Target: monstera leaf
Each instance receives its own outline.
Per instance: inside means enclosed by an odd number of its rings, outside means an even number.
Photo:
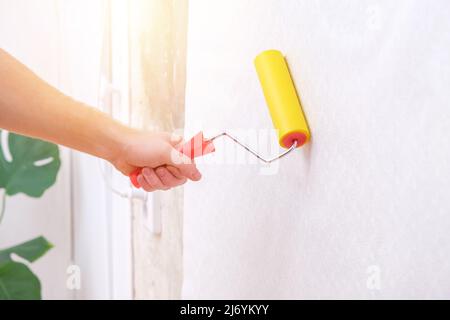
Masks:
[[[7,195],[14,195],[21,192],[33,197],[39,197],[51,186],[55,183],[57,174],[61,164],[59,156],[59,151],[57,145],[11,133],[8,133],[8,139],[2,139],[0,151],[0,187],[5,189]],[[0,132],[3,138],[6,132]],[[10,155],[11,159],[7,159],[6,154]]]
[[[2,250],[0,250],[0,300],[8,299],[9,300],[22,300],[41,299],[41,287],[39,279],[34,274],[26,264],[12,260],[12,255],[13,253],[30,262],[33,262],[45,254],[45,253],[53,247],[44,237],[39,237],[32,240],[10,248]]]

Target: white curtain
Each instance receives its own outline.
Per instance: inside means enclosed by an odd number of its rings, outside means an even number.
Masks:
[[[133,125],[152,130],[163,130],[168,131],[183,130],[184,122],[184,103],[186,40],[187,26],[187,0],[179,0],[162,1],[156,0],[136,0],[129,2],[130,14],[130,78],[132,118]],[[140,206],[135,206],[133,230],[134,248],[134,271],[135,299],[177,299],[181,297],[182,275],[182,242],[183,192],[181,187],[171,191],[161,193],[157,192],[150,195],[153,201],[150,209],[155,214],[162,215],[162,235],[154,235],[145,228]]]
[[[99,188],[93,181],[103,181],[96,160],[91,157],[61,148],[62,167],[55,185],[40,199],[30,199],[20,195],[8,199],[5,220],[0,227],[0,247],[19,242],[41,234],[47,237],[55,246],[42,260],[32,265],[42,282],[43,299],[102,298],[110,298],[110,288],[109,271],[107,252],[107,227],[106,202],[107,193],[104,188]],[[0,45],[30,68],[39,76],[61,90],[77,99],[93,106],[97,106],[98,98],[106,1],[98,0],[5,0],[0,2]],[[68,274],[66,270],[73,262],[80,266],[82,273],[82,289],[78,291],[68,290],[66,284]]]

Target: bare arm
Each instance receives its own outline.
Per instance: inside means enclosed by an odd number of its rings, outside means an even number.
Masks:
[[[183,164],[172,159],[173,148],[181,139],[172,139],[171,135],[166,133],[151,133],[129,128],[112,119],[107,115],[95,109],[74,100],[43,81],[26,67],[6,52],[0,49],[0,127],[10,131],[63,145],[107,160],[114,164],[118,170],[127,175],[138,167],[148,167],[140,178],[141,184],[146,190],[166,189],[185,182],[187,178],[193,180],[199,180],[201,175],[189,159],[183,158]]]

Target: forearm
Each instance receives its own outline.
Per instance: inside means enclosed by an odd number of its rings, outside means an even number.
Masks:
[[[30,136],[53,142],[108,160],[123,174],[129,175],[139,169],[144,168],[137,177],[137,181],[146,191],[165,190],[185,183],[187,179],[197,181],[202,177],[193,162],[175,149],[181,141],[181,137],[175,137],[167,133],[157,133],[131,129],[115,121],[110,117],[90,107],[71,99],[40,79],[27,68],[15,59],[0,49],[0,127],[23,135]]]
[[[66,96],[39,78],[22,64],[5,52],[0,49],[0,127],[17,133],[38,138],[59,144],[109,160],[116,156],[122,147],[124,134],[128,134],[131,130],[91,107],[82,104]]]

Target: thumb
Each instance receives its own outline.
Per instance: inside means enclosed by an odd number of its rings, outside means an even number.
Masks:
[[[184,138],[180,135],[173,133],[165,132],[161,132],[163,133],[160,133],[161,138],[168,142],[171,146],[175,147],[181,143],[183,139]]]

